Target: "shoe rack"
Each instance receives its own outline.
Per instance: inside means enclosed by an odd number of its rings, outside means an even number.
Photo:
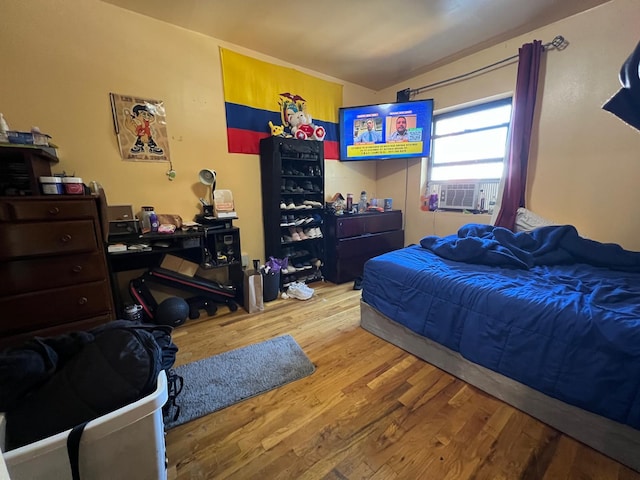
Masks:
[[[265,247],[266,260],[271,256],[278,258],[289,257],[289,268],[280,275],[283,288],[295,281],[309,283],[323,279],[322,267],[325,261],[324,226],[324,151],[322,142],[271,136],[260,141],[261,180]]]

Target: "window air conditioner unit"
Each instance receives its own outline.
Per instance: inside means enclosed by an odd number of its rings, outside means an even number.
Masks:
[[[460,182],[456,183],[450,183],[441,185],[440,192],[440,197],[439,208],[446,209],[464,210],[465,209],[472,210],[476,208],[479,191],[479,183],[469,182]]]

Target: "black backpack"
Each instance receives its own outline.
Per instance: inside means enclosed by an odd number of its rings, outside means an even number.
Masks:
[[[46,366],[39,374],[13,371],[14,378],[29,377],[31,386],[25,393],[25,386],[3,384],[1,380],[8,380],[0,375],[0,390],[14,387],[23,394],[21,398],[13,398],[7,412],[7,442],[10,448],[16,448],[77,426],[136,401],[153,392],[156,388],[158,375],[163,370],[170,372],[175,360],[177,348],[171,339],[172,328],[168,326],[150,325],[122,320],[118,320],[103,325],[83,335],[64,336],[51,339],[35,339],[38,349],[26,348],[31,361],[26,363],[33,365],[33,357],[38,354],[46,356],[46,361],[40,362]],[[1,367],[3,362],[20,356],[26,350],[15,349],[0,356],[0,372],[7,371]]]

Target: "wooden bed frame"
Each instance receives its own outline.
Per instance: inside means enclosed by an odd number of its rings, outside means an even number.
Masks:
[[[379,337],[505,402],[604,454],[635,470],[640,472],[640,431],[631,427],[567,404],[493,371],[478,365],[464,358],[459,354],[425,337],[419,335],[392,320],[361,300],[361,327]]]

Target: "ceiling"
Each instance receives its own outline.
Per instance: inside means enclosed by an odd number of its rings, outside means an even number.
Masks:
[[[108,3],[277,58],[281,60],[377,91],[404,81],[449,62],[601,4],[611,0],[329,0],[308,3],[282,0],[273,4],[264,0],[215,1],[211,0],[102,0]],[[540,38],[544,43],[553,40]]]

